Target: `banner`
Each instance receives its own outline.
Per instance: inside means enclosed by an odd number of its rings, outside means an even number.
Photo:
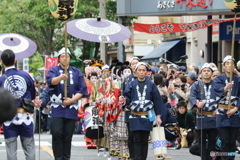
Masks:
[[[56,66],[58,63],[58,58],[56,57],[46,57],[45,62],[45,76],[47,74],[49,69],[52,67]]]
[[[167,22],[156,24],[149,24],[133,23],[134,27],[134,31],[145,32],[145,33],[154,34],[164,33],[175,32],[190,32],[205,28],[211,26],[215,24],[219,24],[225,22],[233,21],[235,19],[204,19],[206,20],[201,20],[196,22],[188,23],[177,23]],[[240,18],[237,18],[237,20],[240,20]]]

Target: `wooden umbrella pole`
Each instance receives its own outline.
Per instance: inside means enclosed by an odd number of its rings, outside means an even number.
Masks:
[[[39,131],[38,129],[39,134],[38,132],[39,136],[38,139],[39,137],[39,142],[38,146],[39,144],[38,151],[39,153],[37,154],[39,154],[38,158],[40,159],[38,160],[41,160],[41,155],[40,157],[41,153],[40,155],[41,151],[40,153],[40,146],[41,148],[40,144],[41,140],[41,135],[40,137],[41,133],[41,111],[40,107],[42,106],[38,106],[39,110],[39,117],[38,121],[40,122],[38,123]],[[40,93],[41,95],[40,90],[40,83],[38,83],[38,97],[39,95],[38,100],[40,100]]]
[[[235,11],[234,18],[233,28],[232,35],[232,39],[231,52],[231,56],[232,60],[231,64],[230,79],[229,83],[232,83],[233,77],[234,61],[233,63],[234,49],[235,34],[236,26],[236,18],[237,14]],[[228,112],[230,109],[231,103],[231,99],[232,89],[229,90],[228,105]]]
[[[65,45],[64,43],[65,49],[65,62],[67,62],[67,54],[68,50],[67,52],[68,43],[67,45],[68,41],[67,26],[67,21],[65,21],[65,28],[64,35]],[[67,97],[67,80],[64,80],[64,96],[66,100]],[[68,66],[66,63],[64,70],[64,74],[67,74],[67,70]]]

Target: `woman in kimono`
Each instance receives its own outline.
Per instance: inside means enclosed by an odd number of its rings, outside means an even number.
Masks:
[[[214,91],[215,91],[217,95],[217,99],[219,102],[217,113],[216,122],[216,124],[219,129],[219,131],[222,143],[221,148],[221,152],[235,152],[236,146],[235,144],[237,137],[238,130],[240,126],[240,122],[239,115],[238,111],[240,106],[240,77],[233,75],[232,80],[234,81],[230,82],[229,83],[230,78],[230,74],[231,70],[235,69],[236,62],[235,61],[232,57],[228,55],[223,59],[223,63],[222,63],[225,73],[220,75],[216,77],[214,81],[215,81]],[[222,158],[223,160],[234,159],[234,157],[228,156],[223,156]],[[230,110],[228,105],[229,101],[229,95],[231,91],[231,95]]]
[[[134,148],[135,160],[146,160],[148,151],[148,140],[150,132],[153,127],[153,121],[156,120],[156,123],[159,127],[161,124],[161,115],[164,111],[163,110],[164,105],[162,99],[156,86],[150,79],[146,74],[148,69],[147,65],[143,62],[139,62],[136,66],[135,72],[137,73],[137,79],[129,83],[124,92],[124,97],[120,96],[120,102],[126,101],[126,105],[129,105],[130,112],[129,121],[130,129],[132,132],[134,140]],[[156,117],[154,120],[153,112],[155,112]]]
[[[78,115],[79,118],[83,118],[87,121],[84,121],[84,129],[86,133],[87,129],[88,128],[86,128],[89,122],[88,118],[93,118],[93,115],[85,117],[85,113],[88,114],[89,112],[85,112],[85,108],[94,106],[96,91],[96,89],[94,85],[98,78],[98,76],[96,72],[94,72],[94,68],[99,68],[97,67],[90,67],[92,68],[90,72],[86,72],[86,68],[85,69],[85,73],[86,73],[87,77],[86,79],[85,77],[85,82],[87,86],[88,92],[88,97],[86,97],[82,98],[80,107]],[[93,142],[94,140],[89,137],[86,136],[85,138],[87,147],[88,149],[93,148],[94,148],[95,150],[96,146]]]
[[[190,102],[191,106],[197,108],[196,121],[196,128],[198,135],[198,139],[200,146],[200,151],[202,159],[205,160],[211,159],[210,154],[210,152],[215,150],[215,141],[217,135],[216,120],[216,111],[217,107],[216,94],[214,91],[214,86],[215,84],[213,80],[211,80],[212,74],[213,74],[213,70],[209,63],[205,63],[202,67],[200,72],[203,79],[196,82],[192,85],[192,88],[190,94]]]
[[[124,157],[126,159],[130,158],[129,156],[129,152],[127,142],[128,137],[127,126],[124,120],[125,120],[125,115],[124,106],[123,106],[120,104],[118,102],[119,97],[116,97],[115,100],[117,100],[117,104],[116,101],[113,101],[113,105],[117,106],[119,107],[113,107],[115,108],[112,115],[113,118],[116,117],[114,120],[115,120],[113,124],[114,125],[113,136],[113,147],[111,152],[112,154],[120,157]],[[123,93],[123,80],[128,77],[131,73],[131,69],[129,68],[127,64],[124,64],[116,74],[119,76],[117,77],[121,77],[121,81],[120,79],[117,84],[114,84],[118,86],[114,87],[114,95],[116,96],[122,95]]]

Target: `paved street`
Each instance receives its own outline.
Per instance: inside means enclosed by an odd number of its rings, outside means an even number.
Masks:
[[[71,160],[109,160],[108,157],[104,157],[104,152],[100,152],[100,156],[97,156],[97,150],[95,149],[87,149],[85,145],[85,141],[84,140],[83,135],[79,135],[75,134],[73,138],[72,145],[72,155]],[[52,150],[51,145],[51,135],[50,135],[46,133],[42,133],[40,139],[41,137],[40,150],[40,159],[43,160],[52,160],[53,158]],[[183,148],[179,150],[168,149],[168,154],[167,156],[174,160],[200,160],[200,158],[196,156],[194,156],[189,153],[187,148]],[[0,144],[0,154],[1,160],[6,160],[6,154],[4,140],[3,135],[0,135],[0,140],[3,144]],[[18,141],[18,158],[19,160],[23,160],[25,159],[23,151],[21,145],[20,141]],[[39,156],[39,135],[35,133],[35,141],[37,158],[35,159],[39,159],[38,154]],[[154,160],[153,152],[152,147],[150,144],[149,147],[148,160]],[[116,160],[119,158],[111,158],[111,160]]]

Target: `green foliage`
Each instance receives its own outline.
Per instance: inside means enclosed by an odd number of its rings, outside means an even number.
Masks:
[[[64,45],[64,35],[63,30],[65,22],[59,20],[52,16],[49,10],[48,4],[48,0],[0,0],[0,33],[16,33],[21,34],[31,39],[37,44],[38,48],[38,52],[44,55],[53,55],[54,51],[59,51]],[[99,14],[99,0],[77,0],[79,1],[77,12],[69,20],[75,19],[86,18],[96,18]],[[90,48],[93,47],[95,48],[95,59],[99,48],[99,43],[90,42],[82,40],[83,47],[81,60],[89,58]],[[116,1],[108,0],[106,2],[107,19],[117,22],[116,9]],[[71,51],[75,50],[75,46],[78,45],[80,40],[74,37],[69,35],[68,38],[68,47]],[[129,25],[132,19],[128,17],[124,21],[124,25]],[[38,67],[33,65],[30,67]],[[30,61],[31,64],[34,61]]]
[[[29,72],[34,74],[35,75],[39,75],[39,71],[36,69],[43,67],[44,67],[44,62],[42,57],[40,53],[38,52],[37,51],[34,55],[29,58]]]

